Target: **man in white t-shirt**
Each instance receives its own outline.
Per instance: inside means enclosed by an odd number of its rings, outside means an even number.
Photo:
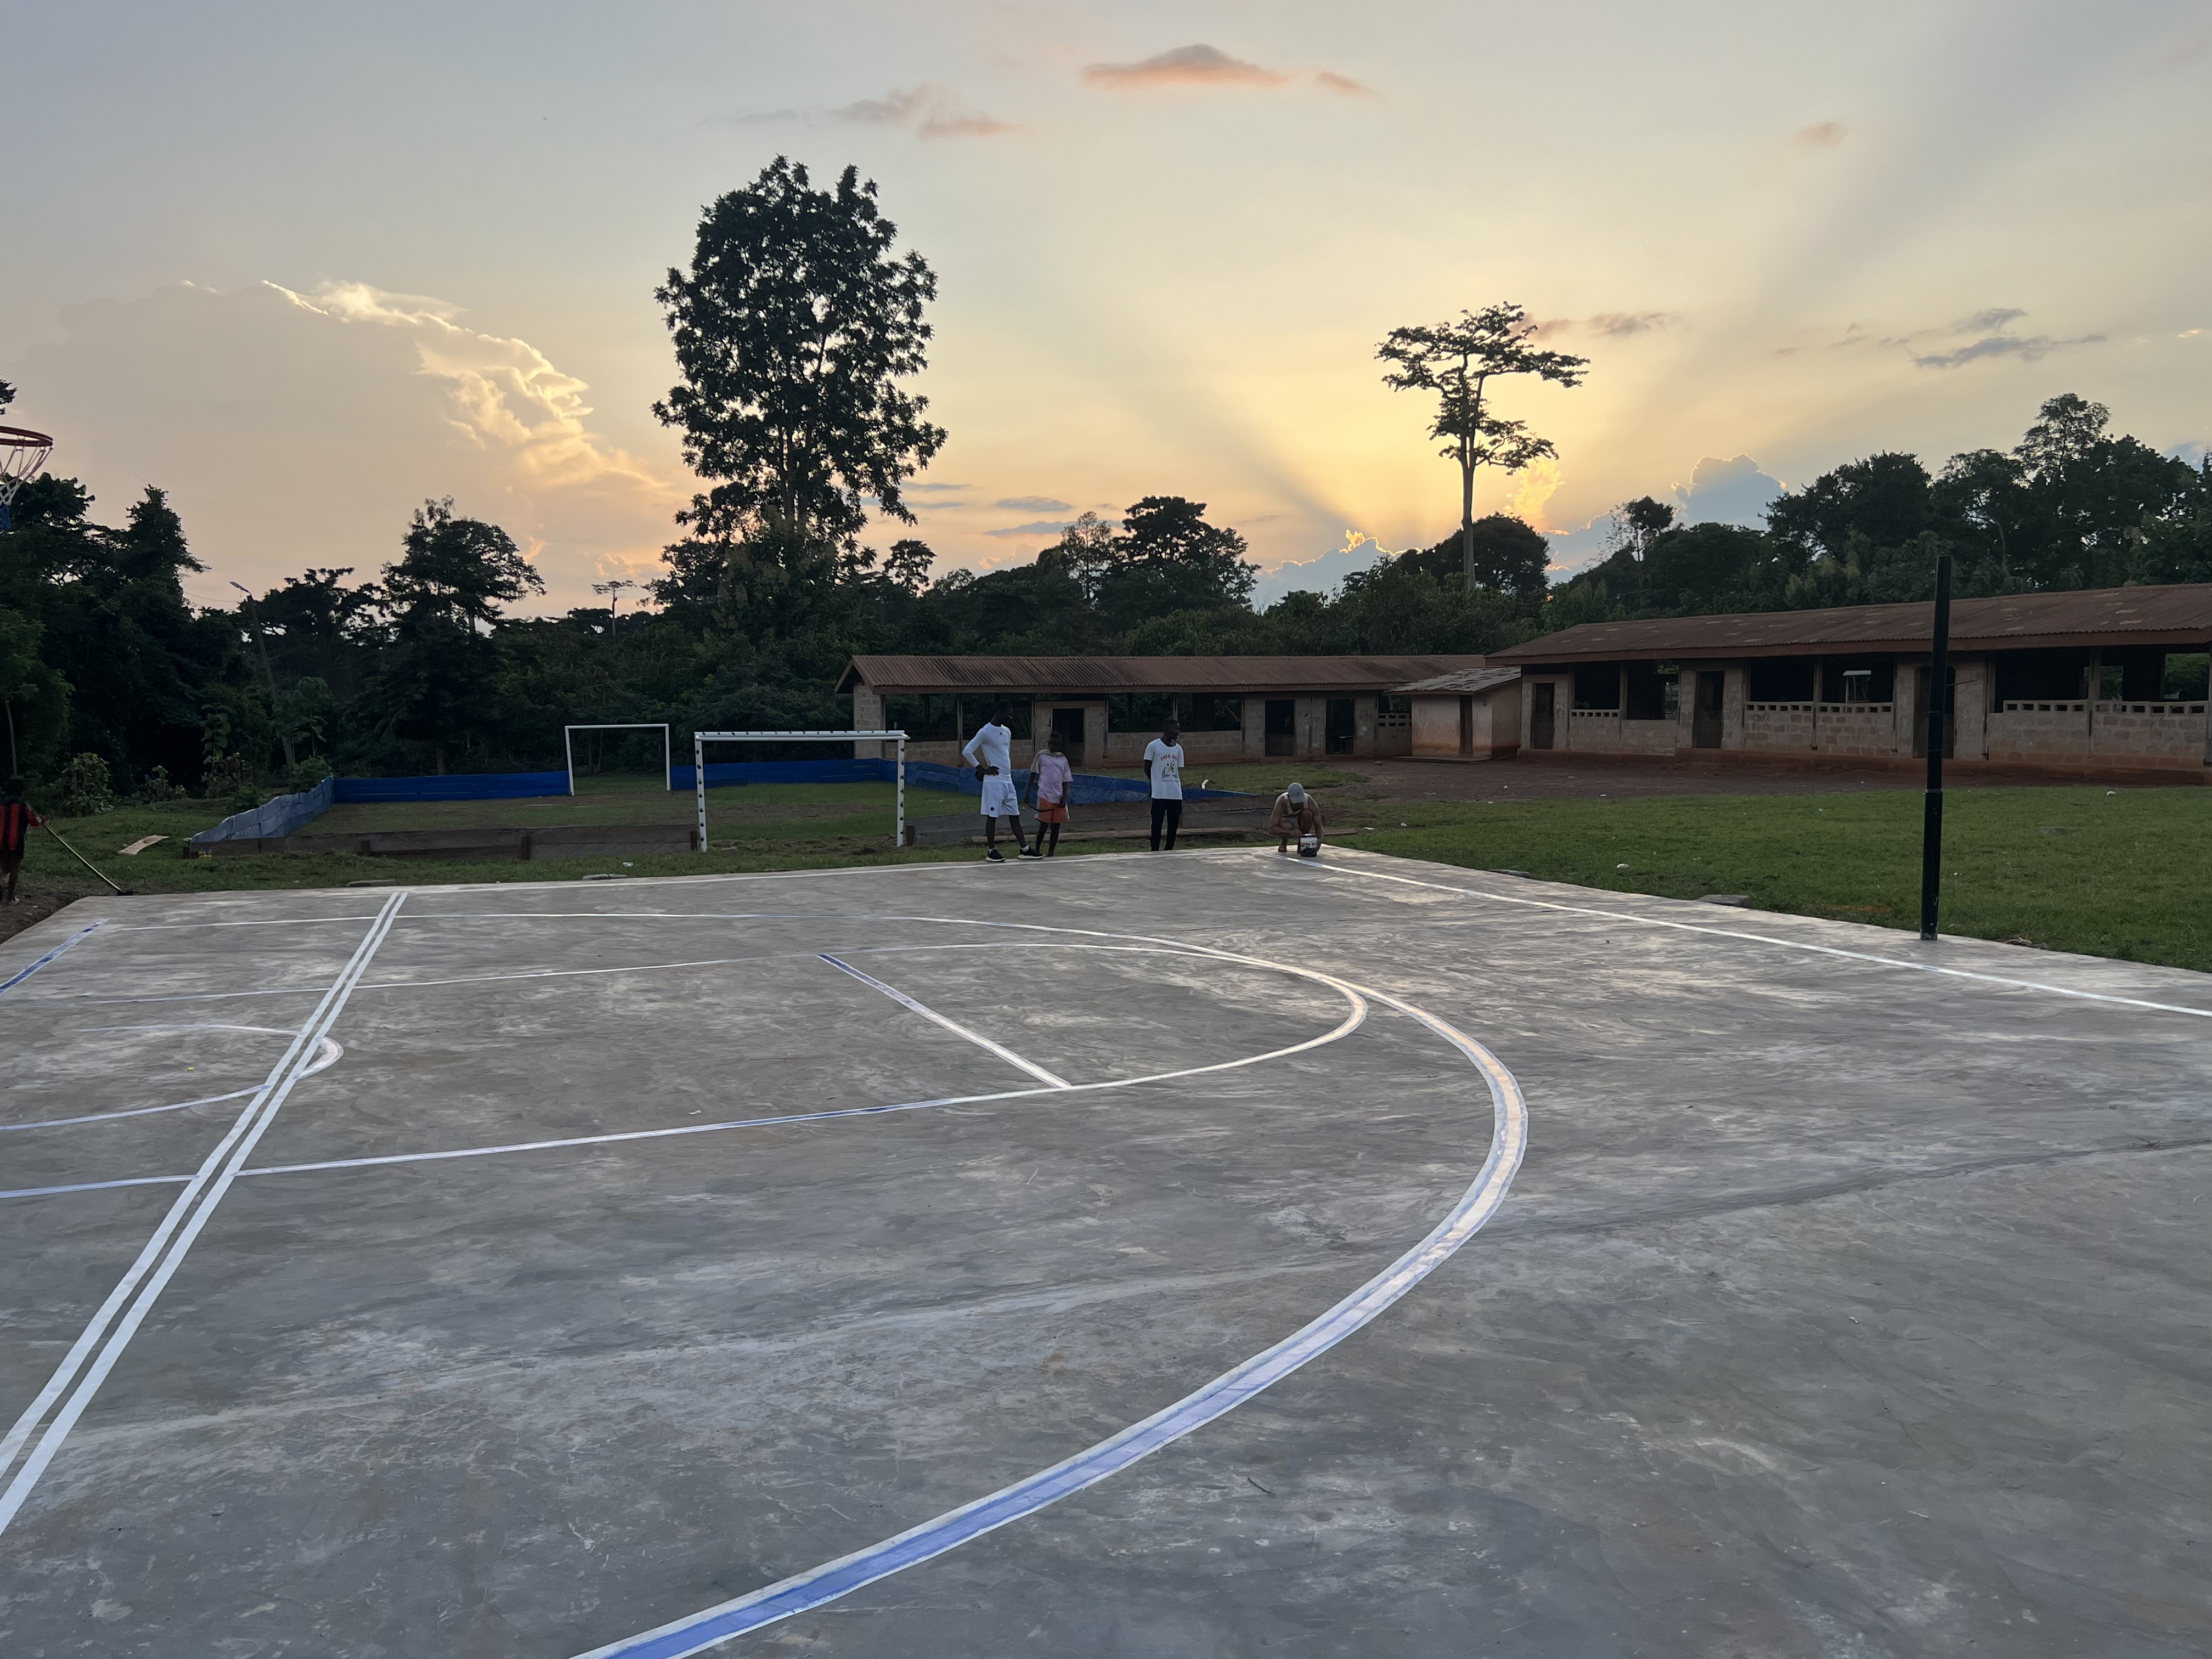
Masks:
[[[1160,738],[1149,743],[1143,755],[1151,787],[1151,850],[1163,851],[1163,829],[1166,850],[1173,850],[1182,811],[1182,790],[1179,777],[1186,759],[1180,741],[1180,723],[1171,718],[1165,722]]]
[[[981,809],[984,818],[988,861],[1006,861],[996,843],[997,821],[1002,817],[1010,820],[1019,857],[1039,856],[1023,842],[1019,803],[1011,760],[1011,705],[1002,702],[994,706],[990,720],[980,728],[963,749],[963,760],[973,766],[981,787]]]

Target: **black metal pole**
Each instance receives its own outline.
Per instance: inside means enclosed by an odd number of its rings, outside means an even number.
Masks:
[[[1945,553],[1938,556],[1927,719],[1927,769],[1923,823],[1923,847],[1920,938],[1926,942],[1936,940],[1940,896],[1943,805],[1943,763],[1948,714],[1948,651],[1953,560]]]

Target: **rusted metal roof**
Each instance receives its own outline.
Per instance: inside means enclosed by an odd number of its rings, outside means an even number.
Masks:
[[[1933,605],[1923,602],[1789,611],[1582,624],[1491,655],[1500,665],[1647,659],[1670,659],[1926,651],[1932,641]],[[2075,648],[2129,644],[2202,648],[2212,637],[2212,584],[2191,584],[1956,599],[1952,605],[1950,639],[1954,649]]]
[[[1518,667],[1494,666],[1437,676],[1392,688],[1398,695],[1443,694],[1468,695],[1486,692],[1518,679],[1522,672]]]
[[[1313,695],[1325,692],[1382,693],[1411,679],[1482,669],[1487,659],[1478,655],[1113,657],[855,655],[837,684],[841,692],[863,684],[880,694],[910,695],[994,691],[1052,696],[1108,695],[1144,690]]]

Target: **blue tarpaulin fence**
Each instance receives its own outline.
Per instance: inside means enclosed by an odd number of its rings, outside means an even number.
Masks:
[[[276,839],[299,833],[334,804],[525,799],[567,795],[568,774],[557,771],[374,779],[328,777],[311,791],[277,796],[258,808],[231,816],[191,838],[193,844],[248,838]],[[705,778],[710,788],[755,784],[892,781],[896,764],[887,758],[833,758],[818,760],[709,763]],[[1149,799],[1149,785],[1142,780],[1078,773],[1073,776],[1069,804],[1081,805]],[[906,768],[908,789],[952,793],[975,799],[981,793],[971,769],[910,761]],[[692,766],[673,768],[673,787],[683,792],[696,787]],[[1233,797],[1237,792],[1186,787],[1186,800]],[[1025,769],[1014,774],[1018,788],[1027,799],[1032,775]]]
[[[321,815],[333,802],[339,781],[329,776],[310,791],[278,795],[258,808],[227,817],[216,826],[191,836],[191,845],[219,841],[252,838],[278,838],[295,834]]]

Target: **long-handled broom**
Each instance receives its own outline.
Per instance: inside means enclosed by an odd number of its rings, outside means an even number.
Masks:
[[[119,896],[131,896],[128,890],[120,887],[96,868],[50,825],[44,825],[59,843],[88,870]]]

